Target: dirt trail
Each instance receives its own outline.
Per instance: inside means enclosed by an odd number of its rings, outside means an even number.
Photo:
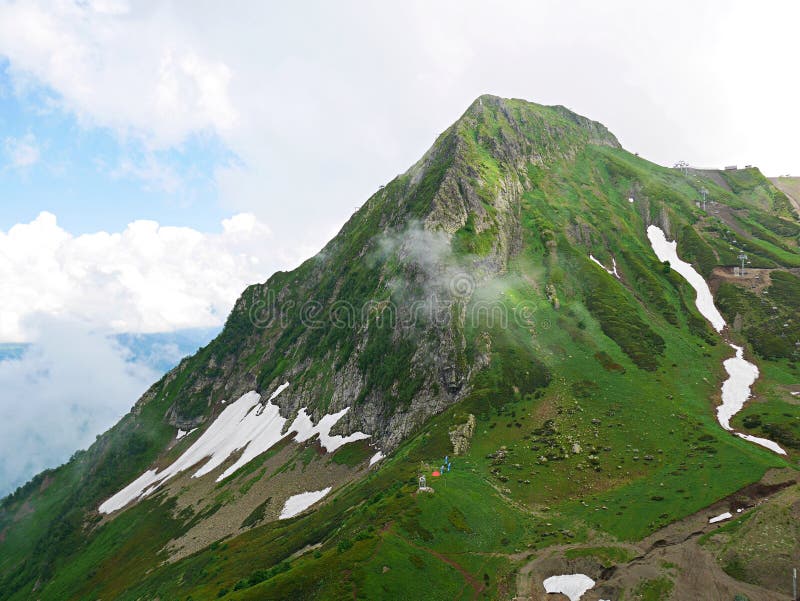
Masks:
[[[749,233],[740,226],[736,219],[736,214],[742,209],[735,209],[725,204],[712,201],[709,203],[707,216],[719,217],[738,237],[745,239],[750,237]]]
[[[735,274],[733,268],[727,267],[715,267],[712,271],[709,281],[709,287],[714,295],[723,281],[748,289],[756,294],[760,294],[772,284],[770,275],[772,271],[776,271],[776,269],[747,267],[742,275]],[[785,271],[784,268],[779,271]]]
[[[396,532],[398,531],[392,531],[392,535],[396,536],[412,547],[428,554],[445,563],[453,568],[461,574],[465,581],[473,590],[473,598],[477,598],[485,588],[484,584],[481,582],[472,574],[455,561],[444,555],[431,549],[419,545]]]

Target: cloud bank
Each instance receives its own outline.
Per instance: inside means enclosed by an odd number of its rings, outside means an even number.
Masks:
[[[153,382],[182,356],[208,341],[224,322],[235,300],[247,285],[267,279],[277,265],[294,262],[308,250],[299,247],[297,256],[282,255],[273,248],[270,229],[251,214],[239,214],[223,221],[219,233],[204,233],[189,228],[162,226],[153,221],[135,221],[118,233],[100,232],[76,236],[60,227],[54,214],[43,212],[34,220],[0,232],[0,343],[29,342],[22,353],[6,353],[7,360],[0,359],[0,497],[43,469],[65,462],[76,449],[87,447],[97,435],[115,423]]]
[[[223,221],[219,234],[202,233],[189,228],[165,227],[151,221],[132,222],[121,234],[104,232],[75,236],[60,227],[54,215],[44,212],[29,224],[19,224],[0,234],[0,277],[7,285],[0,289],[0,342],[30,342],[23,354],[13,353],[0,366],[0,497],[41,470],[65,462],[75,450],[88,446],[96,436],[117,421],[155,380],[184,354],[205,343],[215,332],[207,328],[221,325],[245,285],[266,279],[275,263],[288,261],[272,249],[270,229],[251,214],[240,214]],[[427,232],[416,225],[398,235],[382,237],[380,253],[397,253],[424,272],[432,287],[430,294],[451,283],[453,273],[443,267],[450,252],[448,239],[441,234]]]
[[[166,227],[152,221],[135,221],[120,233],[103,232],[74,236],[60,227],[54,215],[44,212],[30,223],[16,225],[6,232],[0,233],[0,342],[31,341],[33,333],[26,330],[26,317],[37,314],[80,321],[102,332],[160,332],[221,325],[241,291],[249,284],[265,280],[279,264],[296,261],[303,251],[295,257],[278,254],[272,246],[270,229],[251,214],[239,214],[223,221],[221,232],[210,234],[183,227]]]
[[[42,470],[63,463],[79,448],[85,448],[94,441],[95,436],[113,425],[160,374],[143,363],[128,362],[129,354],[111,338],[87,330],[84,323],[39,315],[26,318],[26,328],[36,340],[20,359],[0,362],[0,498]]]

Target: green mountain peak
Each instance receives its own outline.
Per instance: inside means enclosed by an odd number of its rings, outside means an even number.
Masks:
[[[739,593],[765,599],[788,591],[777,573],[791,563],[780,544],[745,558],[740,549],[758,539],[798,541],[797,526],[773,519],[799,502],[795,472],[800,446],[796,389],[800,306],[800,226],[789,199],[756,169],[712,171],[667,169],[626,152],[604,126],[561,107],[482,95],[440,136],[417,163],[370,196],[318,255],[243,291],[219,336],[152,386],[119,423],[65,465],[38,476],[0,504],[0,599],[175,599],[506,598],[542,593],[543,578],[555,574],[588,573],[603,598],[678,593],[687,599],[703,595],[688,578],[688,557],[704,557],[708,577],[730,598]],[[789,453],[782,457],[720,428],[714,414],[731,349],[724,341],[739,344],[761,371],[753,389],[760,403],[749,403],[731,422],[736,431],[773,440]],[[728,327],[720,336],[697,310],[693,286],[655,255],[646,231],[655,224],[677,243],[678,255],[706,279]],[[744,514],[724,532],[707,518],[730,509]],[[658,540],[674,541],[676,569],[655,554]],[[744,250],[750,261],[743,275],[733,272]],[[706,189],[710,205],[702,208],[700,190]],[[422,474],[432,492],[418,488]]]

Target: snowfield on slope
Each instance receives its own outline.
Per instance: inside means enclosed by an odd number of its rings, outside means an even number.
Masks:
[[[595,581],[589,577],[583,574],[571,574],[565,575],[551,576],[543,581],[544,588],[547,593],[560,593],[567,597],[572,601],[579,601],[583,594],[595,586]]]
[[[677,256],[677,241],[668,242],[662,229],[654,225],[650,225],[647,230],[647,234],[657,258],[662,261],[669,261],[671,267],[692,285],[696,293],[696,305],[700,313],[710,322],[717,332],[721,332],[726,324],[722,316],[714,304],[713,297],[707,284],[701,275],[690,264],[683,261]],[[743,358],[743,348],[729,343],[735,351],[735,356],[724,361],[723,365],[729,376],[722,386],[722,403],[717,409],[717,417],[720,424],[727,431],[733,431],[729,421],[744,405],[751,393],[751,387],[759,375],[758,367]],[[787,454],[778,444],[770,440],[740,433],[736,433],[739,437],[769,449],[779,454]]]
[[[287,431],[283,433],[287,420],[280,415],[279,407],[271,402],[290,385],[287,381],[276,389],[265,404],[260,403],[260,395],[254,391],[248,392],[234,402],[227,405],[216,419],[189,448],[174,462],[162,471],[149,470],[100,505],[98,509],[102,513],[110,513],[124,507],[135,500],[149,495],[174,476],[206,460],[192,476],[196,478],[206,475],[221,465],[236,451],[242,450],[241,456],[215,479],[219,482],[290,434],[294,434],[294,441],[303,442],[317,436],[325,450],[330,453],[347,443],[368,438],[368,434],[357,432],[345,437],[330,434],[330,429],[348,412],[348,407],[332,415],[323,416],[315,426],[303,407]]]
[[[716,516],[709,519],[709,524],[717,523],[723,521],[730,519],[733,515],[729,512],[725,512],[721,514]]]
[[[176,436],[176,440],[180,440],[186,436],[190,435],[197,430],[197,428],[193,428],[188,431],[185,431],[179,428]]]
[[[694,269],[692,265],[681,260],[677,254],[677,241],[668,242],[664,233],[658,226],[650,225],[647,229],[647,234],[654,252],[660,261],[669,261],[670,267],[678,273],[691,284],[696,293],[695,303],[699,311],[712,325],[717,332],[721,332],[725,324],[724,319],[715,306],[711,292],[703,277]]]
[[[724,361],[723,365],[729,377],[722,385],[722,402],[717,408],[717,417],[720,424],[725,430],[734,431],[730,424],[730,419],[742,409],[750,394],[751,387],[760,374],[757,367],[743,358],[743,348],[732,344],[730,345],[736,352],[735,356]],[[786,455],[786,451],[772,440],[736,432],[736,435],[744,439],[769,449],[778,454]]]
[[[286,501],[278,519],[287,519],[296,516],[320,500],[330,492],[331,486],[319,491],[306,492],[291,496]]]

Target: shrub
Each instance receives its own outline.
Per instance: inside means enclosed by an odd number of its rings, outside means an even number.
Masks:
[[[353,542],[348,539],[343,539],[337,544],[337,549],[339,553],[343,553],[353,547]]]

